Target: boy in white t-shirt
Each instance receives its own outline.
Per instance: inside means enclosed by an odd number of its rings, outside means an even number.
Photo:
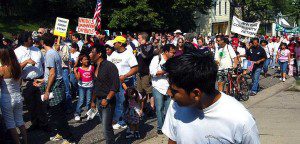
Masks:
[[[216,63],[210,55],[200,53],[196,51],[194,52],[184,54],[180,57],[175,57],[170,59],[165,63],[164,67],[168,75],[170,85],[169,90],[169,94],[173,100],[170,104],[165,119],[162,131],[169,139],[169,144],[179,144],[183,143],[190,144],[202,144],[206,143],[219,144],[230,144],[234,143],[249,144],[259,144],[259,133],[254,118],[244,106],[232,97],[220,92],[215,89],[215,85],[218,68]]]

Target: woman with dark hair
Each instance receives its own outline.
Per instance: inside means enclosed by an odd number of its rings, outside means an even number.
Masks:
[[[182,38],[178,38],[177,44],[177,48],[176,51],[175,56],[179,56],[183,54],[184,44],[184,39]]]
[[[290,52],[287,48],[287,44],[285,43],[281,43],[280,45],[280,49],[278,50],[276,59],[276,63],[278,62],[280,66],[281,74],[281,78],[279,79],[283,81],[284,83],[286,79],[286,77],[287,67],[290,62]]]
[[[27,136],[22,114],[23,114],[23,99],[20,90],[20,86],[21,68],[16,56],[13,50],[9,48],[5,47],[5,48],[1,47],[0,50],[0,61],[2,65],[0,68],[1,96],[0,102],[1,104],[1,109],[5,122],[7,128],[11,134],[13,139],[14,143],[19,144],[20,144],[19,136],[16,127],[18,127],[22,135],[23,143],[27,144]]]

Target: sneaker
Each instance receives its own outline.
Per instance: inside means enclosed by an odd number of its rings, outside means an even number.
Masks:
[[[55,136],[51,137],[50,136],[50,141],[56,141],[63,140],[63,137],[61,135],[57,134]]]
[[[127,124],[122,120],[123,121],[119,121],[118,123],[121,127],[123,129],[127,128]]]
[[[71,142],[67,140],[65,140],[61,143],[64,144],[75,144],[75,142]]]
[[[117,123],[113,125],[113,129],[116,130],[120,129],[121,127],[121,125]]]
[[[284,82],[287,80],[284,78],[281,80]]]
[[[75,121],[80,121],[81,117],[80,119],[80,116],[75,116]]]
[[[134,137],[137,139],[140,139],[140,135],[139,131],[135,131],[134,133]]]
[[[126,139],[132,138],[136,136],[134,134],[131,130],[131,132],[126,132]]]
[[[284,79],[280,78],[278,79],[281,81]]]
[[[257,94],[255,92],[251,92],[250,95],[251,96],[255,96]]]

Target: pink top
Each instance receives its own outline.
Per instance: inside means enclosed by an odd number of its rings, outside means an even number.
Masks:
[[[81,69],[83,68],[81,67],[78,68],[78,73],[79,71],[81,79],[78,83],[79,86],[84,87],[93,87],[93,81],[94,67],[92,66],[90,66],[88,70]]]
[[[278,53],[279,51],[279,61],[282,62],[287,62],[288,60],[288,56],[290,53],[291,52],[287,49],[283,50],[279,50]]]

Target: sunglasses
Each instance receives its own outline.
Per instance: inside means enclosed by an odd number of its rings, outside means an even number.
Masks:
[[[42,32],[38,32],[38,34],[42,34]]]

